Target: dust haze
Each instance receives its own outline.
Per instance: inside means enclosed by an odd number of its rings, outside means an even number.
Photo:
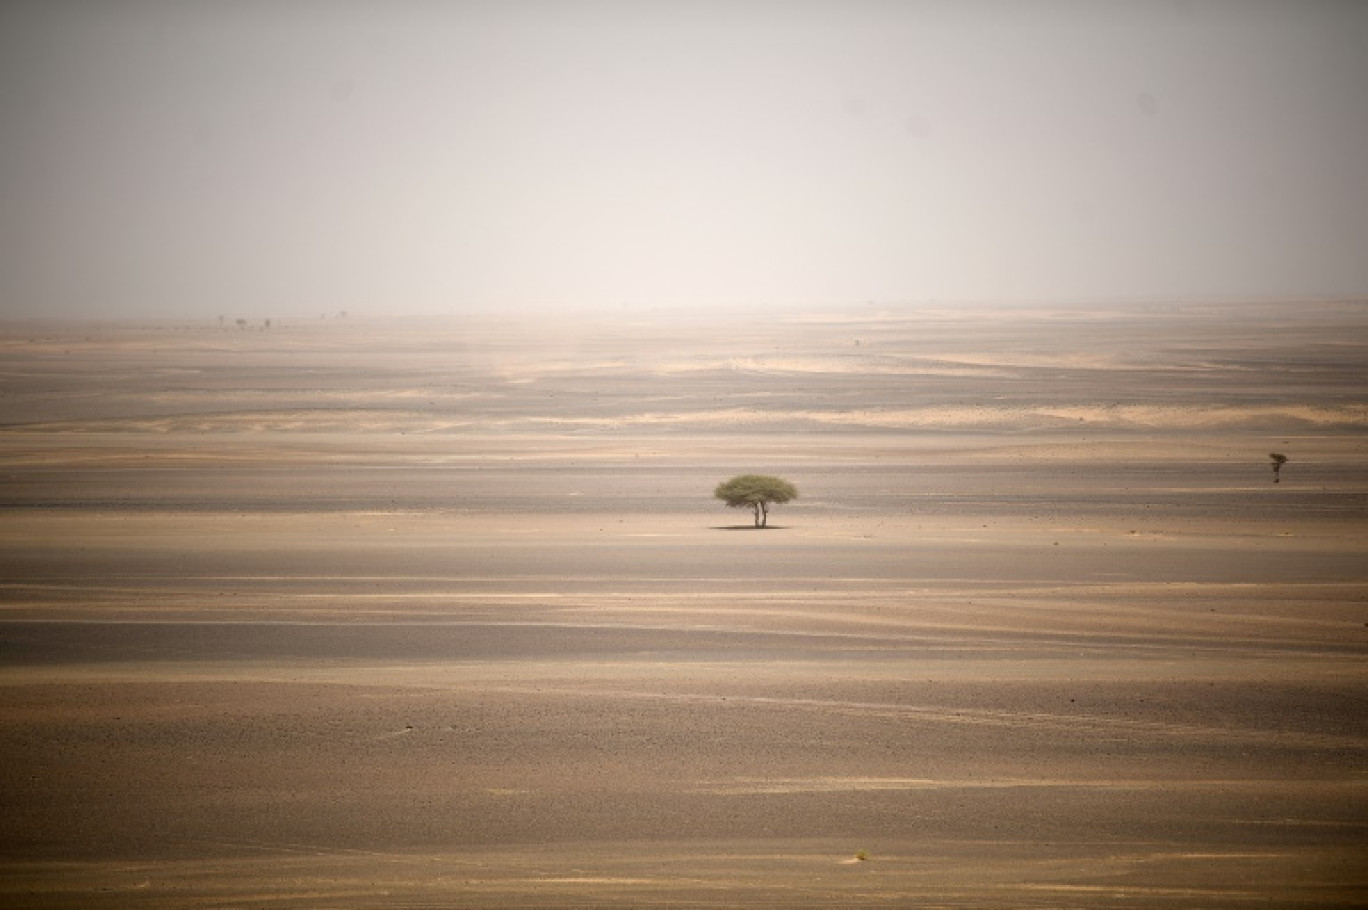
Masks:
[[[1368,233],[1368,113],[1360,98],[1368,79],[1368,8],[1353,2],[741,2],[548,2],[180,4],[150,0],[55,4],[17,0],[0,8],[0,312],[60,316],[296,317],[339,312],[388,314],[764,307],[1011,300],[1278,299],[1362,294],[1368,283],[1362,240]]]

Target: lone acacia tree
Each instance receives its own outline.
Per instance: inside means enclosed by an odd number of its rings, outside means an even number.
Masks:
[[[1280,471],[1283,465],[1289,460],[1286,455],[1278,453],[1270,453],[1269,457],[1272,463],[1272,469],[1275,483],[1280,482]]]
[[[717,486],[714,492],[715,497],[724,501],[730,508],[752,508],[754,517],[754,527],[761,528],[767,527],[768,507],[770,503],[783,504],[797,497],[799,491],[789,482],[775,476],[747,474],[737,476]]]

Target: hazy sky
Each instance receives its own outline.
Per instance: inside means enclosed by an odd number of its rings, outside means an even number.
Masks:
[[[436,312],[529,306],[804,305],[873,302],[1368,294],[1368,2],[1165,0],[1150,2],[821,2],[572,2],[254,2],[0,1],[0,313],[306,315],[324,312]]]

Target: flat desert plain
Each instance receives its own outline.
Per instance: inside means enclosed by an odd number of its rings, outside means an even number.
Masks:
[[[862,308],[807,314],[401,319],[6,326],[0,352],[0,905],[19,907],[1330,907],[1368,904],[1368,305],[1322,302],[1148,307]],[[743,471],[783,475],[802,491],[761,530],[711,497],[715,484]],[[1289,456],[1275,484],[1268,453]]]

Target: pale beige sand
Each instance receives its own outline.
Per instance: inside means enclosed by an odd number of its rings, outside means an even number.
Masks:
[[[1343,305],[1115,312],[869,313],[803,317],[774,328],[677,323],[523,325],[491,321],[282,326],[266,334],[194,328],[27,328],[0,342],[0,873],[0,905],[88,907],[285,906],[845,906],[1144,907],[1351,906],[1368,902],[1368,382],[1368,311]],[[744,469],[784,473],[804,492],[759,533],[709,498],[714,483]],[[1266,453],[1292,457],[1275,486]]]

